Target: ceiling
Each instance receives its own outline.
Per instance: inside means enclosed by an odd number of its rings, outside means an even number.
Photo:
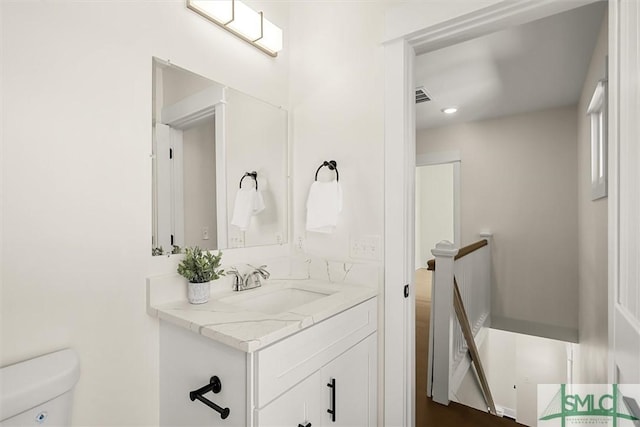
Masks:
[[[470,121],[493,118],[542,109],[576,104],[579,99],[586,74],[600,29],[606,8],[606,2],[598,2],[556,15],[504,30],[418,56],[415,63],[416,86],[423,86],[433,100],[416,105],[416,125],[419,130]],[[445,114],[440,110],[451,106],[459,107],[456,114]]]

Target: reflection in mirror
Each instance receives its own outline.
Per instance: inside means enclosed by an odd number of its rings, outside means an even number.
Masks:
[[[181,68],[153,58],[153,255],[177,252],[183,247],[196,246],[210,250],[286,243],[287,235],[288,184],[287,165],[287,111]]]

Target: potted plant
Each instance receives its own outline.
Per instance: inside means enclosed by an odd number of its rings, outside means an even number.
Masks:
[[[220,267],[221,263],[222,252],[218,251],[217,255],[207,251],[203,252],[198,246],[191,248],[186,248],[185,252],[185,256],[178,266],[177,272],[188,280],[188,299],[190,303],[195,304],[207,303],[210,293],[210,282],[217,279],[225,273]]]

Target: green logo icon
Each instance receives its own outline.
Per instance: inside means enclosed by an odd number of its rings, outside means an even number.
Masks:
[[[567,392],[567,386],[561,383],[560,388],[541,415],[539,421],[545,421],[559,419],[562,427],[565,427],[567,419],[576,417],[580,417],[585,424],[590,424],[594,422],[594,418],[601,421],[605,417],[611,419],[613,427],[618,426],[618,420],[627,420],[636,421],[640,420],[631,411],[618,388],[618,384],[613,384],[610,392],[606,392],[601,394],[595,393],[575,393]]]

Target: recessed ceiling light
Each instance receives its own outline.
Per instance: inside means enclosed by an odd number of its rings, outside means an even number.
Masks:
[[[452,114],[457,112],[458,110],[458,108],[456,107],[448,107],[440,110],[446,114]]]

